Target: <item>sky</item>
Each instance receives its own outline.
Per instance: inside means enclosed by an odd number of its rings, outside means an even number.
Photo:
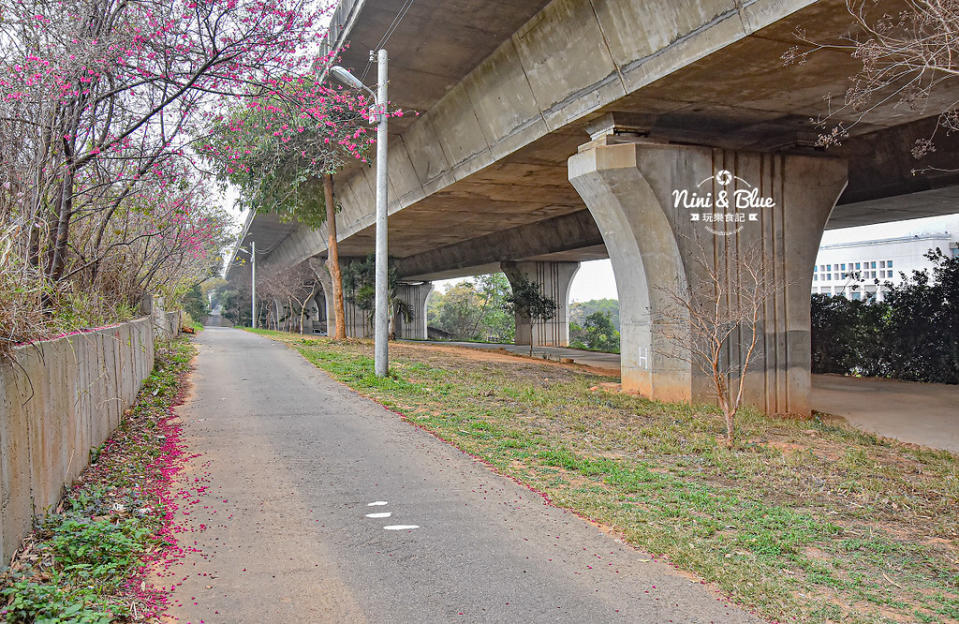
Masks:
[[[959,213],[951,215],[932,217],[843,229],[829,230],[824,233],[822,244],[859,241],[926,233],[949,231],[959,240]],[[580,269],[574,278],[570,291],[570,302],[578,302],[605,298],[618,299],[612,268],[609,260],[596,260],[582,263]],[[449,286],[464,279],[435,281],[435,289],[444,291]]]

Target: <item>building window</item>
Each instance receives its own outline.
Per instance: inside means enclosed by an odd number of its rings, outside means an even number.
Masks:
[[[877,263],[876,261],[872,261],[871,263],[871,267],[869,268],[876,269],[877,267]]]
[[[818,281],[818,275],[814,273],[813,277],[813,281]]]
[[[851,295],[852,300],[856,301],[860,301],[861,299],[861,294],[858,290],[852,292]]]
[[[881,268],[885,269],[886,265],[886,261],[880,261],[880,268]]]
[[[856,264],[855,262],[855,269],[857,270],[861,270],[861,263],[857,262]]]
[[[893,266],[893,262],[892,260],[888,260],[887,263],[887,268],[890,268],[890,270]]]

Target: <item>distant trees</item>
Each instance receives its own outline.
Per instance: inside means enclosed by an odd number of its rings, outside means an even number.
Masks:
[[[428,303],[428,325],[444,331],[455,339],[500,342],[513,342],[515,330],[514,317],[504,309],[506,298],[510,293],[509,283],[504,273],[495,273],[476,277],[454,285],[445,292],[432,294]]]
[[[264,270],[261,277],[258,273],[257,282],[258,308],[272,311],[272,315],[268,320],[273,323],[273,329],[303,332],[307,306],[310,300],[316,295],[318,286],[314,273],[306,261],[289,268]],[[276,306],[277,301],[283,303],[282,308],[278,310]]]
[[[838,296],[812,295],[812,372],[889,377],[907,380],[959,384],[959,257],[948,257],[938,248],[925,254],[934,264],[932,271],[916,271],[899,285],[884,284],[884,302],[850,301]]]
[[[571,303],[569,307],[569,317],[571,324],[574,323],[581,327],[584,325],[588,316],[596,312],[607,313],[613,326],[618,331],[620,327],[620,319],[619,302],[615,299],[603,298]]]
[[[620,333],[613,324],[610,312],[606,311],[596,311],[587,316],[582,325],[570,321],[570,347],[580,348],[613,353],[620,353]]]

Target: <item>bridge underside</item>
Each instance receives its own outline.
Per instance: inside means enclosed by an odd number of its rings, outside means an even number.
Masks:
[[[393,125],[390,141],[390,249],[402,277],[414,282],[483,273],[513,262],[526,275],[566,275],[561,264],[608,257],[613,261],[623,314],[633,326],[624,333],[623,381],[657,397],[696,400],[704,396],[702,382],[690,368],[652,356],[662,335],[649,316],[650,286],[665,274],[674,286],[697,278],[681,238],[688,224],[668,208],[666,183],[693,185],[720,161],[725,169],[763,176],[760,187],[773,178],[795,186],[768,190],[795,212],[753,243],[766,241],[782,255],[790,251],[781,238],[795,238],[800,261],[778,277],[802,284],[810,280],[815,251],[824,228],[837,228],[957,212],[959,135],[937,137],[936,151],[920,163],[909,154],[914,142],[933,133],[936,111],[957,98],[957,87],[944,88],[919,111],[888,102],[860,121],[855,111],[839,110],[830,121],[850,129],[843,145],[824,152],[815,146],[821,129],[809,122],[825,112],[824,94],[843,94],[859,66],[846,50],[822,49],[802,64],[784,65],[783,54],[797,43],[798,29],[813,41],[833,42],[851,23],[842,0],[675,3],[670,0],[628,0],[618,3],[559,0],[495,4],[421,0],[391,38],[391,101],[411,112]],[[751,390],[752,401],[770,411],[809,411],[799,396],[808,389],[808,288],[798,288],[780,302],[790,319],[770,313],[765,331],[769,349],[755,387],[775,390]],[[336,176],[337,196],[344,206],[338,222],[341,257],[362,257],[373,251],[373,170],[355,165]],[[325,228],[313,233],[258,216],[244,235],[269,252],[264,261],[285,267],[325,253]],[[361,75],[396,1],[359,3],[342,61]],[[657,240],[645,239],[636,215],[660,215]],[[569,158],[588,151],[595,160],[589,175]],[[630,201],[609,181],[629,170],[620,183],[634,190]],[[630,161],[619,170],[601,161],[612,154]],[[817,176],[830,179],[830,192],[808,191],[822,182]],[[658,265],[665,252],[680,254],[673,264]],[[656,251],[658,240],[669,238],[672,249]],[[652,275],[649,266],[665,266],[670,272]],[[833,165],[808,165],[812,162],[843,163],[841,175]],[[762,228],[773,228],[772,216],[762,216]]]

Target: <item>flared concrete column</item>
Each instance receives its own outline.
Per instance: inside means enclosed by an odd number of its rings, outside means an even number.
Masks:
[[[538,322],[532,327],[528,316],[516,314],[515,345],[529,345],[531,332],[534,346],[569,346],[569,320],[568,299],[570,285],[580,265],[578,262],[502,262],[501,267],[512,285],[524,278],[540,285],[540,293],[556,302],[556,312],[553,318],[544,323]]]
[[[397,315],[395,323],[397,338],[424,340],[427,339],[427,299],[433,288],[432,282],[424,282],[420,284],[400,284],[397,288],[397,297],[411,307],[413,315],[411,321],[407,323],[403,315]]]
[[[810,414],[810,293],[813,266],[825,223],[846,183],[846,164],[838,159],[793,155],[736,152],[714,148],[623,141],[609,137],[585,145],[568,162],[569,180],[583,198],[603,236],[614,270],[620,302],[623,387],[663,401],[713,401],[709,380],[669,336],[677,331],[688,331],[688,320],[671,315],[671,294],[704,284],[705,268],[696,261],[703,256],[707,267],[719,271],[724,292],[735,292],[746,252],[761,254],[766,275],[780,287],[761,312],[762,337],[748,369],[744,401],[769,413]],[[735,333],[723,355],[734,369],[741,357],[744,336]],[[736,205],[737,191],[754,194],[758,205]]]
[[[333,335],[334,312],[333,307],[333,282],[329,271],[325,265],[325,263],[311,262],[311,267],[321,286],[327,329],[327,335]],[[320,295],[316,295],[318,300]]]

